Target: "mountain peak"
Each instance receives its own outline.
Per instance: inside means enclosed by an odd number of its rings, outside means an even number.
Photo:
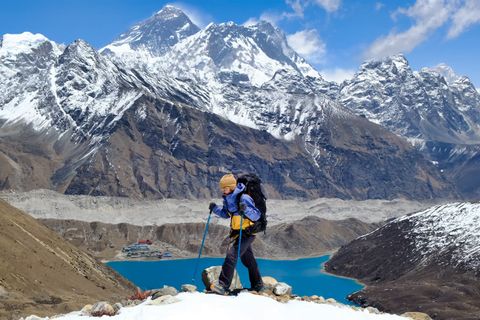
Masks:
[[[166,4],[162,9],[155,13],[154,17],[166,19],[165,20],[171,19],[175,19],[183,16],[188,18],[188,16],[180,9],[172,5]]]
[[[45,42],[50,42],[50,40],[41,34],[34,34],[30,32],[24,32],[19,34],[4,34],[0,41],[0,47],[1,51],[12,53],[16,53],[28,51],[32,49]]]
[[[281,30],[275,28],[270,24],[265,22],[252,26],[239,25],[233,22],[226,22],[218,24],[209,24],[206,28],[175,46],[166,58],[165,65],[165,70],[176,70],[177,74],[183,76],[195,70],[194,77],[208,82],[218,76],[223,79],[233,79],[259,86],[271,79],[278,70],[290,70],[302,75],[321,78],[319,74],[289,47],[285,36]]]
[[[151,17],[131,27],[128,31],[124,33],[115,41],[101,50],[103,52],[120,54],[125,52],[125,46],[129,50],[136,50],[138,49],[147,51],[150,55],[157,56],[161,56],[171,47],[185,38],[196,33],[200,30],[189,18],[183,11],[171,5],[167,5]]]
[[[423,68],[422,71],[426,71],[435,72],[444,77],[448,85],[449,84],[450,85],[457,81],[462,79],[462,77],[455,73],[455,71],[448,65],[444,63],[440,63],[434,67],[428,68]]]

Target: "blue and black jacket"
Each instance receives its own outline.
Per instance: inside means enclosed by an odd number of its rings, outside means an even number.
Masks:
[[[224,218],[231,218],[230,226],[233,231],[237,231],[240,230],[240,224],[241,220],[240,211],[238,207],[237,200],[239,194],[244,190],[244,186],[238,186],[232,193],[223,196],[223,207],[218,206],[218,205],[214,207],[213,212],[218,216]],[[261,213],[255,206],[253,199],[249,195],[244,193],[241,196],[239,201],[240,205],[244,210],[242,212],[245,218],[243,220],[242,231],[254,225],[254,221],[260,220]]]

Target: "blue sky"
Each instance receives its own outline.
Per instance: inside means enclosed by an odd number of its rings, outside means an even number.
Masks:
[[[414,69],[445,63],[451,66],[459,74],[470,76],[476,87],[480,86],[480,0],[260,0],[206,0],[202,1],[184,0],[178,1],[140,0],[2,0],[0,14],[0,34],[28,31],[43,34],[56,42],[69,43],[78,38],[84,39],[95,47],[100,48],[109,43],[135,23],[147,18],[167,4],[172,4],[181,8],[199,25],[215,22],[233,21],[240,24],[254,22],[264,18],[280,27],[288,37],[290,44],[329,79],[341,79],[353,73],[364,60],[401,52],[405,54]]]

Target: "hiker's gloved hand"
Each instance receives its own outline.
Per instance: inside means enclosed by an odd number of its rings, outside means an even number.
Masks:
[[[212,211],[213,211],[213,210],[216,206],[217,205],[213,202],[212,201],[209,205],[209,210]]]
[[[239,206],[239,210],[240,214],[244,215],[245,212],[247,207],[245,203],[240,203]]]
[[[235,194],[238,194],[244,191],[245,189],[245,185],[242,183],[238,183],[236,189],[234,191]]]

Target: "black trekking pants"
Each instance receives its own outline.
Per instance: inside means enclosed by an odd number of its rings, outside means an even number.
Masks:
[[[257,263],[254,256],[251,246],[255,238],[255,235],[242,235],[242,239],[240,245],[240,259],[243,264],[248,270],[251,288],[255,290],[260,290],[263,286],[262,280]],[[229,288],[233,279],[235,268],[237,262],[238,248],[238,237],[232,246],[228,250],[223,264],[221,273],[219,277],[219,284],[225,288]]]

